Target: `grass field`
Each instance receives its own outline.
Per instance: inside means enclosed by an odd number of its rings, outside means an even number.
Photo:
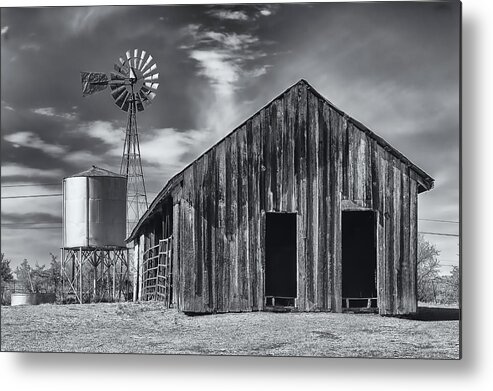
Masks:
[[[167,310],[157,303],[102,303],[82,305],[52,305],[1,307],[1,351],[126,353],[296,356],[411,358],[459,359],[459,330],[458,311],[450,309],[422,308],[416,320],[383,317],[373,314],[285,313],[259,312],[197,316],[191,317],[174,310]]]

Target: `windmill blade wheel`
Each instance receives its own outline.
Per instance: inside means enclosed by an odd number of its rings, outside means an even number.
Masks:
[[[157,66],[152,56],[144,50],[134,49],[132,50],[127,50],[123,56],[119,57],[114,66],[115,72],[111,72],[110,77],[110,86],[115,103],[118,107],[124,111],[129,111],[133,102],[137,111],[141,111],[154,100],[159,84],[159,75]]]

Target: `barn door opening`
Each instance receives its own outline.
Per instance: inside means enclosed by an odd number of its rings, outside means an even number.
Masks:
[[[297,217],[295,213],[266,213],[265,250],[265,294],[266,306],[277,306],[294,307],[297,294]]]
[[[377,274],[376,239],[376,224],[375,213],[372,211],[343,211],[342,216],[342,284],[343,308],[377,308],[377,289],[376,278]]]

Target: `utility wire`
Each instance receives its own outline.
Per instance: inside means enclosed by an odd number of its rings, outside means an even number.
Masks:
[[[45,222],[33,221],[32,222],[28,222],[10,223],[1,223],[2,227],[5,225],[28,225],[45,224],[49,224],[54,225],[52,224],[62,225],[62,223],[49,222]]]
[[[441,236],[458,237],[459,237],[459,234],[444,233],[430,232],[420,231],[417,233],[423,234],[434,235]]]
[[[24,184],[6,185],[1,185],[2,188],[25,187],[29,187],[44,186],[59,186],[62,184],[60,183],[40,183],[38,184]]]
[[[31,198],[50,197],[61,196],[64,194],[60,193],[56,193],[58,194],[46,194],[28,195],[21,195],[13,196],[1,197],[1,199],[12,199],[27,198]]]
[[[447,220],[431,219],[430,219],[421,218],[417,220],[423,221],[438,222],[445,223],[449,223],[460,224],[460,222],[458,221]]]
[[[8,229],[20,229],[24,230],[29,229],[34,229],[38,230],[47,229],[61,229],[64,227],[60,226],[58,227],[8,227]]]

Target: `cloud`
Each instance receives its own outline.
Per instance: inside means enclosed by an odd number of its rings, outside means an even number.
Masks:
[[[248,15],[243,11],[221,10],[211,10],[211,11],[207,13],[217,18],[225,20],[233,20],[244,21],[248,20]]]
[[[37,177],[50,178],[59,178],[63,177],[63,171],[60,169],[50,169],[52,170],[34,168],[19,164],[11,163],[6,165],[2,165],[1,169],[2,171],[2,182],[7,182],[9,177],[18,177],[16,176],[39,178]]]
[[[280,4],[266,4],[259,9],[259,13],[261,16],[265,16],[265,17],[273,15],[277,12],[280,6]]]
[[[152,129],[148,138],[140,143],[141,155],[143,159],[154,164],[164,167],[169,165],[181,170],[187,164],[192,161],[186,157],[191,154],[197,156],[209,147],[208,140],[209,135],[206,131],[193,130],[189,130],[185,132],[172,128]]]
[[[212,94],[208,90],[205,96],[195,96],[198,106],[198,114],[201,126],[211,134],[216,140],[228,133],[238,120],[241,110],[236,101],[236,91],[246,86],[256,79],[267,73],[269,65],[259,63],[259,60],[267,55],[262,49],[259,37],[251,33],[219,31],[208,29],[198,24],[190,24],[181,30],[185,42],[180,48],[187,51],[188,56],[196,62],[197,66],[196,74],[206,79],[212,88]]]
[[[19,146],[40,150],[50,155],[60,156],[66,153],[66,148],[62,146],[53,144],[49,144],[44,141],[37,135],[32,132],[24,131],[10,134],[4,136],[4,139],[10,143],[14,144],[14,147],[21,147]]]
[[[83,134],[89,136],[90,143],[86,144],[86,149],[73,150],[62,157],[64,161],[82,168],[93,164],[97,165],[110,166],[119,165],[119,159],[121,158],[125,136],[125,129],[114,125],[112,122],[99,120],[82,123],[72,132],[79,134]],[[92,149],[92,144],[98,144],[98,150]],[[101,148],[101,144],[105,145]]]
[[[9,30],[9,26],[5,26],[1,28],[1,36],[5,36],[3,35],[7,34],[8,30]]]
[[[42,108],[37,108],[32,110],[33,113],[49,117],[53,117],[60,118],[68,120],[73,120],[77,118],[76,114],[74,113],[57,113],[53,107],[46,107]]]
[[[105,143],[114,146],[118,146],[119,151],[123,148],[123,144],[125,137],[125,129],[121,127],[115,127],[113,123],[108,121],[91,121],[80,126],[78,131],[79,131],[92,137],[99,139]]]
[[[196,60],[200,65],[199,75],[202,75],[208,77],[217,92],[222,95],[228,95],[232,94],[234,87],[234,83],[238,80],[241,69],[235,62],[233,57],[229,54],[221,51],[205,50],[194,50],[190,52],[190,57]]]
[[[2,223],[34,223],[38,224],[55,223],[62,223],[61,214],[54,215],[54,214],[43,212],[30,212],[26,213],[6,212],[2,212],[1,217]]]
[[[182,48],[188,50],[189,57],[197,61],[199,66],[198,74],[207,77],[218,94],[222,96],[231,96],[236,87],[236,83],[244,77],[257,77],[266,73],[267,67],[263,66],[257,66],[253,69],[249,69],[250,63],[266,54],[254,47],[259,43],[258,37],[250,34],[240,34],[233,32],[220,32],[203,29],[200,25],[194,24],[189,24],[185,30],[185,34],[188,38],[192,38],[192,43],[183,45]]]
[[[32,42],[28,43],[27,43],[20,46],[20,50],[26,50],[37,51],[35,52],[40,51],[41,47],[39,44]]]
[[[247,48],[252,44],[258,42],[258,37],[253,36],[248,34],[225,33],[210,31],[206,31],[201,34],[197,35],[198,40],[203,43],[214,41],[223,45],[225,49],[235,50],[239,50]]]
[[[74,34],[84,34],[86,33],[91,34],[100,24],[111,16],[115,16],[115,14],[121,13],[126,11],[128,7],[120,6],[100,6],[96,7],[71,7],[67,9],[68,17],[63,19],[69,30]]]

